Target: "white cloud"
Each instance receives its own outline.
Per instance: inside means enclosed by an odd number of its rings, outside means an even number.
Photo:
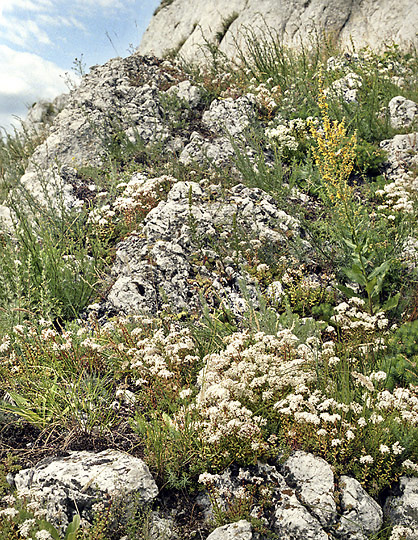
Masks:
[[[4,40],[6,40],[21,47],[24,47],[33,40],[39,43],[51,45],[51,41],[49,38],[47,33],[43,30],[40,27],[35,20],[22,20],[13,16],[6,18],[0,19],[0,37]]]
[[[53,63],[45,60],[36,54],[18,52],[5,45],[0,45],[0,56],[2,60],[0,67],[0,125],[7,126],[11,121],[14,114],[25,118],[27,106],[40,99],[51,99],[68,90],[65,84],[65,72]]]
[[[77,18],[75,13],[71,13],[74,9],[74,3],[68,0],[64,0],[51,2],[50,0],[0,0],[0,38],[23,48],[33,48],[33,44],[51,45],[52,41],[49,36],[51,27],[64,26],[85,30],[84,26]]]
[[[49,0],[0,0],[0,16],[5,12],[12,12],[17,9],[33,12],[37,12],[42,11],[53,8],[53,3]]]
[[[113,11],[117,9],[120,10],[124,10],[127,8],[126,4],[133,4],[135,0],[76,0],[77,4],[78,4],[84,7],[90,7],[96,9],[99,7],[103,9],[109,9]]]

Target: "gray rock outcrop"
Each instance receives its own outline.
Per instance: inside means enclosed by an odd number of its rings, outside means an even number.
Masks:
[[[233,312],[240,313],[245,306],[238,283],[244,276],[238,271],[236,263],[241,261],[242,252],[222,251],[226,241],[241,243],[250,245],[254,240],[261,245],[268,243],[271,247],[285,244],[287,235],[296,236],[300,233],[298,221],[278,208],[276,201],[261,190],[238,185],[229,190],[219,199],[221,186],[211,185],[205,188],[195,182],[177,182],[170,191],[166,201],[162,201],[147,215],[140,230],[118,245],[112,275],[115,281],[108,296],[107,307],[111,312],[135,313],[144,311],[156,313],[168,302],[175,311],[187,310],[192,311],[200,305],[200,296],[206,289],[209,295],[216,291],[216,296],[222,299]],[[210,296],[206,296],[206,301],[211,302]]]
[[[310,508],[312,513],[314,514],[322,525],[329,525],[335,520],[336,506],[334,498],[334,475],[330,466],[327,462],[320,458],[301,451],[297,451],[286,461],[283,468],[286,474],[287,483],[297,487],[300,501]]]
[[[153,53],[160,57],[168,50],[175,50],[188,60],[204,56],[205,39],[220,44],[220,50],[231,56],[235,54],[236,42],[240,43],[240,31],[250,26],[259,35],[265,34],[267,25],[282,36],[284,44],[293,46],[312,41],[315,31],[319,34],[324,30],[335,34],[344,45],[350,45],[352,41],[356,47],[368,45],[375,48],[393,41],[398,43],[417,44],[418,4],[413,0],[382,0],[378,2],[371,0],[231,0],[214,0],[210,2],[203,0],[163,0],[156,12],[142,39],[139,50],[142,54]]]
[[[135,499],[144,504],[153,500],[158,495],[158,489],[145,463],[139,459],[115,450],[106,450],[96,454],[87,451],[71,452],[68,457],[58,458],[49,458],[37,464],[34,468],[21,470],[14,479],[18,493],[24,491],[28,499],[37,502],[46,509],[46,519],[55,526],[64,530],[76,512],[80,513],[82,517],[88,520],[91,516],[91,508],[94,503],[104,501],[109,497],[123,496],[128,505],[129,499],[135,493]]]
[[[228,469],[220,475],[212,475],[210,482],[211,498],[216,497],[217,510],[226,509],[228,505],[250,493],[253,504],[251,516],[257,518],[269,532],[273,532],[284,540],[327,540],[331,539],[364,540],[381,529],[383,522],[383,510],[366,492],[356,479],[344,476],[338,482],[333,473],[330,465],[322,459],[306,452],[296,451],[280,466],[274,466],[258,463],[256,467],[239,469],[239,472]],[[232,524],[216,529],[213,534],[229,533]],[[256,493],[265,493],[261,496],[266,498],[266,490],[268,503],[264,508],[259,502]],[[399,519],[399,524],[411,523],[407,520]],[[248,539],[252,538],[249,527],[247,531]],[[341,507],[337,508],[336,500],[341,501]],[[412,504],[409,498],[407,505]]]
[[[102,66],[94,66],[88,74],[83,77],[80,86],[74,89],[66,99],[64,108],[55,118],[43,143],[38,146],[30,159],[29,164],[19,183],[39,202],[47,205],[73,207],[77,198],[76,187],[62,171],[63,167],[100,166],[106,157],[124,138],[129,141],[142,140],[145,144],[166,139],[169,133],[165,124],[159,100],[159,89],[165,90],[179,82],[175,77],[179,75],[174,68],[168,69],[163,67],[160,61],[151,58],[145,59],[136,54],[124,59],[118,58],[112,59]],[[40,104],[29,115],[29,121],[39,124],[45,114],[44,105]],[[113,138],[118,133],[118,139]]]
[[[388,105],[389,109],[391,126],[397,129],[402,128],[409,128],[414,122],[418,122],[418,104],[411,100],[406,99],[402,96],[396,96],[390,100]]]
[[[387,500],[384,508],[384,512],[394,524],[410,528],[416,534],[411,538],[418,538],[418,478],[401,477],[399,484],[399,493],[391,495]]]
[[[351,539],[365,540],[370,535],[377,533],[380,529],[383,523],[383,511],[374,499],[371,498],[356,479],[346,476],[342,476],[340,480],[341,498],[341,505],[343,512],[338,530],[341,535],[351,535]]]

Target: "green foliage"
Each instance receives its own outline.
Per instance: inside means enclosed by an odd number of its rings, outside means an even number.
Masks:
[[[97,272],[102,263],[97,257],[96,246],[87,243],[83,233],[83,223],[79,216],[69,216],[61,217],[53,213],[47,214],[34,208],[31,214],[22,206],[13,205],[16,217],[14,230],[11,235],[3,233],[0,259],[2,270],[0,277],[1,284],[0,301],[1,310],[0,317],[2,327],[20,323],[29,313],[46,316],[59,323],[75,317],[88,303],[93,293],[98,277]]]
[[[381,175],[385,157],[378,147],[379,141],[394,135],[387,114],[388,99],[402,92],[395,77],[403,76],[402,95],[418,98],[415,54],[405,55],[395,47],[378,55],[365,51],[340,55],[330,39],[314,39],[298,51],[288,49],[273,31],[261,39],[248,29],[239,67],[226,59],[215,42],[205,44],[213,63],[207,68],[187,68],[193,83],[202,85],[206,101],[253,92],[259,116],[243,141],[231,140],[234,151],[233,166],[211,173],[210,180],[228,188],[239,181],[273,194],[283,211],[300,219],[300,240],[290,231],[283,232],[283,243],[254,245],[254,232],[240,229],[238,217],[218,226],[213,237],[199,230],[193,211],[193,194],[189,193],[189,212],[185,217],[193,242],[192,262],[203,271],[192,278],[208,302],[200,317],[168,308],[155,320],[137,315],[123,320],[116,318],[99,328],[91,315],[85,329],[76,318],[98,291],[101,273],[111,261],[115,244],[140,224],[148,211],[164,198],[172,183],[170,179],[153,200],[142,198],[143,210],[131,215],[114,215],[102,226],[88,220],[100,204],[96,195],[85,196],[87,210],[74,214],[65,211],[62,202],[49,200],[42,209],[24,194],[13,202],[15,230],[1,233],[0,320],[0,355],[1,425],[33,424],[52,442],[55,434],[73,441],[108,437],[114,445],[137,447],[165,492],[194,493],[199,473],[222,470],[232,464],[248,465],[299,448],[319,454],[334,466],[337,474],[353,474],[375,496],[385,490],[402,474],[414,472],[401,464],[407,459],[417,462],[416,393],[418,374],[418,321],[402,322],[417,310],[400,297],[411,297],[417,270],[402,256],[406,238],[416,238],[416,199],[408,214],[382,207],[378,198],[385,181]],[[149,178],[169,173],[177,180],[208,180],[207,164],[184,166],[160,143],[146,145],[139,136],[131,138],[109,117],[107,128],[91,126],[102,134],[104,166],[78,168],[78,180],[103,194],[103,205],[112,205],[134,172],[144,172]],[[127,534],[129,539],[150,536],[151,508],[134,507],[125,522],[116,524],[114,519],[124,502],[114,501],[95,517],[92,528],[84,531],[76,514],[66,533],[66,540],[105,540]],[[3,200],[21,175],[41,138],[16,134],[0,140],[0,187]],[[211,289],[212,272],[226,279],[225,260],[253,278],[251,283],[232,284],[245,302],[241,313],[232,313]],[[158,95],[166,127],[172,132],[188,133],[201,115],[175,96],[162,92]],[[267,533],[251,514],[260,497],[249,490],[243,498],[216,509],[216,493],[211,493],[216,525],[243,518],[252,520],[255,532]],[[324,90],[351,71],[362,78],[355,102],[347,103],[334,91],[319,99],[321,70]],[[0,539],[18,540],[18,526],[30,515],[22,506],[14,521],[1,516]],[[5,475],[20,464],[7,459],[0,469],[0,492],[8,493]],[[45,522],[36,522],[57,540],[60,536]],[[224,20],[219,42],[236,15]],[[272,283],[280,284],[278,296],[267,294]]]
[[[0,203],[5,200],[9,191],[12,187],[16,187],[18,181],[24,173],[30,158],[38,145],[42,143],[46,136],[45,133],[32,133],[27,128],[22,125],[21,130],[15,129],[13,133],[8,133],[0,134]]]

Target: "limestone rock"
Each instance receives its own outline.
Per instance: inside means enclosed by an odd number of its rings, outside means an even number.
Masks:
[[[174,66],[168,67],[156,59],[144,58],[136,54],[124,59],[115,57],[102,66],[94,66],[89,73],[82,78],[80,86],[74,89],[68,97],[62,111],[56,116],[45,141],[37,147],[21,180],[23,187],[40,202],[47,205],[59,206],[57,199],[62,201],[66,207],[71,207],[75,201],[74,186],[61,176],[62,167],[100,166],[114,143],[113,135],[122,133],[131,142],[140,138],[146,144],[167,139],[170,133],[164,121],[159,100],[159,92],[179,82],[182,78]],[[32,113],[36,120],[42,118],[44,105]],[[196,100],[196,91],[188,89],[194,96],[190,99]]]
[[[396,135],[393,139],[385,140],[380,143],[381,148],[387,152],[387,157],[389,165],[389,175],[406,171],[411,168],[418,166],[418,132]]]
[[[392,127],[397,129],[410,127],[414,122],[418,121],[418,104],[413,101],[407,99],[402,96],[396,96],[390,100],[389,104],[390,122]]]
[[[4,205],[0,205],[0,230],[2,231],[6,231],[11,232],[13,229],[13,217],[12,219],[13,214],[9,207],[8,207]]]
[[[52,102],[43,100],[41,100],[33,104],[29,109],[25,120],[23,123],[24,128],[30,132],[34,131],[38,132],[48,127],[59,112],[64,108],[67,103],[69,98],[69,94],[61,94],[55,98]]]
[[[245,520],[240,520],[240,521],[219,527],[212,532],[207,538],[207,540],[252,540],[253,537],[251,524]]]
[[[296,489],[301,502],[309,508],[312,513],[316,516],[322,525],[329,525],[335,520],[336,508],[336,504],[334,498],[334,475],[329,464],[323,459],[301,451],[297,451],[287,459],[283,466],[283,469],[287,483]]]
[[[211,104],[209,110],[204,113],[202,119],[203,125],[214,132],[220,134],[226,134],[235,137],[241,135],[255,117],[255,97],[249,94],[236,99],[228,98],[221,100],[214,100]]]
[[[16,475],[14,481],[18,491],[29,490],[28,495],[31,500],[37,501],[46,507],[47,513],[46,519],[58,528],[65,529],[75,512],[79,511],[82,517],[89,519],[92,505],[97,501],[103,501],[109,496],[123,496],[128,503],[129,497],[134,495],[142,504],[153,500],[158,495],[158,489],[145,463],[141,460],[115,450],[106,450],[96,454],[86,451],[70,452],[68,457],[58,458],[49,458],[37,464],[34,468],[22,470]]]
[[[415,531],[416,535],[414,538],[418,538],[418,478],[401,477],[399,484],[399,494],[393,494],[388,498],[384,507],[384,514],[396,525],[408,527]]]
[[[379,505],[371,498],[356,479],[346,476],[342,476],[340,480],[340,485],[342,493],[341,500],[341,504],[343,513],[340,519],[340,526],[337,531],[343,535],[348,535],[351,540],[365,540],[370,535],[378,532],[383,524],[383,512]]]
[[[300,503],[296,495],[296,492],[290,489],[281,489],[281,500],[280,504],[276,504],[275,513],[274,531],[280,534],[281,540],[328,540],[329,536],[321,526],[320,522]]]
[[[187,165],[194,161],[202,164],[208,162],[220,168],[230,162],[230,158],[235,154],[231,140],[232,137],[235,143],[245,147],[245,153],[251,153],[250,149],[245,146],[244,132],[255,119],[255,98],[250,94],[236,99],[229,98],[222,100],[214,100],[211,104],[209,110],[205,111],[202,117],[202,127],[205,131],[209,130],[215,135],[208,138],[194,131],[180,156],[180,161]]]
[[[299,235],[299,225],[297,221],[278,208],[276,201],[261,190],[237,185],[224,194],[221,201],[219,194],[220,186],[209,186],[205,188],[194,182],[177,182],[170,190],[166,201],[162,201],[147,215],[140,230],[117,245],[116,258],[112,271],[115,281],[107,300],[107,309],[131,313],[145,311],[157,313],[167,301],[177,313],[183,310],[193,311],[199,306],[202,287],[207,290],[206,301],[210,302],[215,290],[216,296],[222,299],[233,312],[241,313],[245,303],[240,292],[238,281],[244,277],[237,269],[227,272],[226,268],[242,257],[239,252],[234,253],[231,243],[234,234],[239,236],[239,240],[250,245],[253,240],[272,247],[286,242],[286,235]]]
[[[197,87],[191,84],[191,81],[186,80],[172,86],[167,90],[167,94],[172,95],[176,95],[179,99],[187,102],[190,107],[197,107],[201,101],[202,95],[202,91]]]
[[[360,76],[355,73],[348,73],[347,75],[333,82],[330,87],[325,90],[325,95],[343,99],[346,103],[355,103],[357,100],[357,94],[358,90],[362,85],[362,81]]]
[[[402,44],[418,44],[416,30],[418,19],[418,5],[415,0],[382,0],[378,2],[367,0],[258,0],[215,0],[209,2],[203,0],[165,0],[157,10],[142,39],[139,50],[142,54],[155,54],[161,57],[167,50],[176,50],[187,60],[205,57],[205,39],[210,42],[219,43],[220,50],[230,56],[236,55],[236,42],[241,43],[240,34],[244,28],[251,27],[257,35],[265,35],[266,24],[281,36],[285,45],[300,45],[301,41],[311,43],[315,31],[319,36],[323,30],[334,33],[343,45],[350,46],[352,41],[357,48],[366,45],[377,48],[393,41]]]

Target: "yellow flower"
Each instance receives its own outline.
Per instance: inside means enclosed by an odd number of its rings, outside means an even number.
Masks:
[[[320,91],[318,99],[318,103],[321,113],[322,121],[322,125],[316,126],[310,121],[310,130],[313,138],[318,145],[313,150],[313,155],[321,176],[328,197],[331,202],[336,205],[343,203],[345,207],[352,198],[352,189],[348,184],[348,179],[352,171],[355,158],[355,148],[357,140],[355,133],[348,139],[344,119],[340,122],[336,121],[331,121],[328,114],[328,107],[322,85],[322,79],[320,79]]]

